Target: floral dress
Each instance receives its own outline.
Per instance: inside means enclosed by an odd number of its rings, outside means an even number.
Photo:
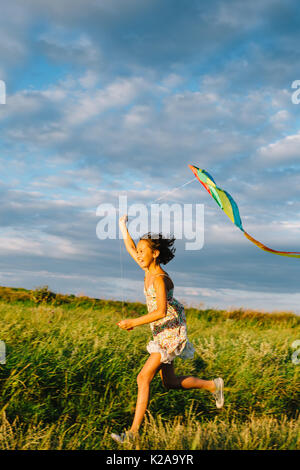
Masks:
[[[148,343],[147,350],[150,354],[158,351],[161,355],[161,362],[170,364],[177,356],[183,359],[193,358],[194,354],[194,348],[187,338],[187,334],[186,319],[183,305],[173,298],[173,288],[167,292],[167,311],[166,316],[149,324],[153,335],[153,340]],[[153,284],[147,289],[144,287],[148,311],[150,313],[157,309],[156,298],[156,293]]]

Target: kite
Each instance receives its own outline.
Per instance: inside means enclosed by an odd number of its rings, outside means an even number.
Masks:
[[[246,232],[243,228],[237,204],[228,192],[216,186],[216,184],[213,178],[207,171],[200,169],[193,165],[189,165],[189,167],[200,182],[234,224],[243,232],[246,238],[263,250],[277,255],[291,257],[295,257],[300,258],[300,252],[290,252],[280,251],[274,250],[264,245],[260,242],[256,240]]]

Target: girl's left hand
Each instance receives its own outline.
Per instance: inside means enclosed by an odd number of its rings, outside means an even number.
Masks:
[[[124,319],[126,320],[122,320],[116,324],[121,328],[126,330],[130,330],[134,328],[134,320],[130,319]]]

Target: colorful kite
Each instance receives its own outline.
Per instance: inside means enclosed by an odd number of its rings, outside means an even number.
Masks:
[[[300,252],[291,252],[279,251],[269,248],[253,238],[243,229],[238,207],[233,199],[228,192],[216,186],[215,182],[211,175],[207,172],[196,167],[192,165],[188,165],[193,172],[196,177],[214,199],[221,208],[230,219],[244,234],[249,240],[263,250],[274,254],[283,256],[292,257],[296,257],[300,258]]]

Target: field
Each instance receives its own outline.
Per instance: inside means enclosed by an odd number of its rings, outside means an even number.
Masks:
[[[147,313],[144,304],[115,302],[82,297],[55,295],[45,288],[30,292],[24,289],[0,288],[0,339],[6,343],[6,364],[0,364],[0,449],[65,449],[82,450],[117,449],[118,445],[110,439],[110,432],[120,432],[131,424],[137,392],[136,377],[148,356],[145,347],[151,336],[150,327],[146,325],[127,332],[118,328],[116,322],[125,317],[132,317]],[[300,365],[292,363],[292,343],[300,338],[300,317],[289,313],[263,313],[248,311],[224,311],[187,309],[188,334],[196,349],[196,357],[187,361],[175,360],[177,373],[195,375],[208,380],[221,375],[225,382],[225,407],[218,411],[210,393],[203,390],[165,390],[158,375],[151,384],[151,397],[146,418],[138,442],[121,447],[127,449],[248,449],[300,449],[299,380]]]

